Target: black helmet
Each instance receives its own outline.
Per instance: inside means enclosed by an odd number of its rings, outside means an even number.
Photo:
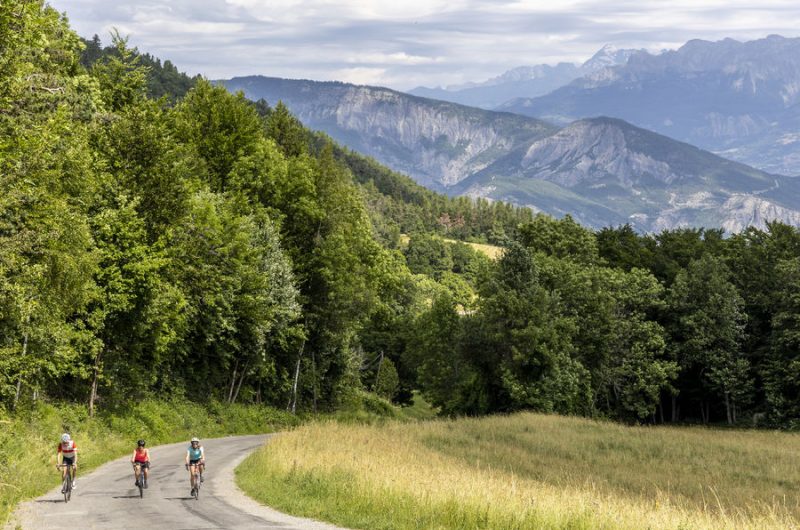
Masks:
[[[141,439],[140,438],[137,442],[137,446],[142,447],[146,446],[145,445],[145,440]]]

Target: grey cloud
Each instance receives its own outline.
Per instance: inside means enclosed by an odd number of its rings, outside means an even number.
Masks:
[[[224,0],[118,1],[88,0],[50,0],[56,9],[65,10],[77,31],[87,37],[97,33],[107,42],[107,31],[114,26],[130,33],[130,42],[139,49],[171,61],[191,74],[200,73],[214,79],[249,74],[328,79],[361,68],[368,80],[381,73],[376,82],[405,89],[422,83],[431,86],[470,81],[481,81],[516,66],[563,61],[582,62],[607,42],[620,47],[676,47],[693,38],[718,39],[729,37],[745,40],[777,33],[794,37],[800,24],[800,9],[794,2],[773,0],[748,3],[732,0],[725,5],[681,0],[667,4],[656,0],[553,2],[551,9],[541,3],[476,0],[453,3],[458,7],[424,16],[373,20],[342,16],[349,11],[319,2],[308,8],[305,3],[274,13],[281,21],[267,21],[263,11],[228,5]],[[438,58],[435,64],[403,64],[396,54],[418,57]]]

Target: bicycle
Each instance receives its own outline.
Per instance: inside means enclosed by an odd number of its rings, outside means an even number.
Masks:
[[[187,464],[187,469],[190,465],[192,467],[191,482],[191,494],[195,500],[199,500],[200,487],[202,483],[202,475],[200,469],[202,464],[199,463],[195,464]]]
[[[73,482],[73,474],[74,464],[60,464],[55,467],[59,468],[67,468],[67,469],[62,482],[62,493],[64,496],[65,503],[71,499],[72,486]]]
[[[133,463],[134,471],[137,475],[136,484],[139,490],[140,498],[143,498],[143,493],[147,486],[147,480],[145,476],[144,470],[150,468],[149,462],[147,463],[135,462],[137,463]],[[136,472],[138,466],[138,475]]]

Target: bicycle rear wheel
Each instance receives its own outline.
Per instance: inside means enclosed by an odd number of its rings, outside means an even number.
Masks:
[[[71,499],[72,483],[72,471],[70,467],[67,467],[64,480],[62,485],[62,489],[64,497],[65,503]]]

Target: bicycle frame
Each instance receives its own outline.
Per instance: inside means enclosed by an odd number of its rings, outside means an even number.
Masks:
[[[63,474],[62,479],[62,493],[64,496],[65,502],[67,502],[71,499],[72,483],[74,479],[74,470],[77,464],[73,463],[74,464],[59,464],[56,468],[67,468]]]

